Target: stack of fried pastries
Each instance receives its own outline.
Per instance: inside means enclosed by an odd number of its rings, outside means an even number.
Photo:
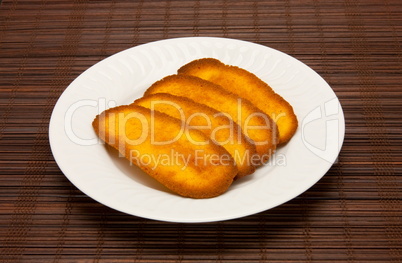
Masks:
[[[93,123],[94,130],[102,140],[116,149],[130,161],[172,191],[184,197],[197,198],[209,198],[217,196],[225,192],[234,180],[251,174],[260,166],[267,162],[278,146],[289,141],[297,127],[297,120],[292,108],[287,102],[253,74],[237,67],[227,66],[217,60],[208,58],[191,62],[178,70],[179,74],[168,76],[156,82],[147,89],[143,97],[129,105],[116,107],[105,111],[96,117]]]

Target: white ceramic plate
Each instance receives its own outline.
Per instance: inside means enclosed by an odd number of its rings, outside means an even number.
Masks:
[[[328,84],[313,70],[301,62],[279,51],[257,44],[233,39],[200,37],[192,37],[163,40],[134,47],[116,54],[96,64],[84,72],[72,82],[58,100],[51,117],[49,130],[50,144],[55,160],[68,179],[83,192],[100,203],[125,213],[151,219],[176,222],[208,222],[238,218],[260,212],[277,206],[301,194],[317,182],[328,170],[336,159],[343,142],[345,127],[343,112],[336,96]],[[216,58],[227,64],[236,65],[252,72],[265,81],[293,106],[299,121],[298,131],[286,146],[279,148],[269,164],[258,169],[254,174],[235,182],[225,194],[215,198],[198,200],[181,197],[170,192],[136,167],[130,166],[126,160],[118,157],[98,140],[92,128],[91,123],[95,116],[106,108],[130,103],[143,95],[144,91],[154,82],[168,75],[176,73],[177,69],[188,62],[205,57]]]

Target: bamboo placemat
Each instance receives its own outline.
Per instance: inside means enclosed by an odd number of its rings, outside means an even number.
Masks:
[[[401,196],[402,126],[401,52],[402,2],[398,0],[370,1],[305,1],[301,0],[269,1],[122,1],[45,0],[41,1],[3,0],[0,6],[0,256],[1,262],[312,262],[402,262]],[[345,142],[338,161],[318,183],[302,195],[274,209],[240,219],[208,224],[179,224],[154,221],[123,214],[97,203],[76,189],[61,173],[50,152],[47,134],[50,114],[57,99],[71,81],[83,71],[105,57],[130,47],[156,40],[186,36],[220,36],[251,41],[283,51],[306,63],[324,77],[340,99],[346,117],[346,133]]]

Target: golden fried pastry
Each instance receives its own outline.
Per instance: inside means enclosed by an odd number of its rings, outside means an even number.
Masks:
[[[260,79],[255,75],[239,67],[226,65],[216,59],[210,58],[205,58],[190,62],[182,67],[178,71],[179,74],[185,74],[195,76],[212,82],[221,86],[225,89],[238,95],[239,96],[248,100],[272,118],[277,124],[279,132],[279,143],[283,144],[289,141],[294,134],[298,126],[297,118],[291,105],[279,95],[273,91],[271,87]]]
[[[154,83],[145,93],[146,96],[151,94],[160,93],[167,93],[178,96],[186,97],[199,103],[204,104],[216,110],[228,115],[241,127],[242,131],[256,146],[256,150],[261,159],[259,163],[267,161],[276,148],[277,140],[277,130],[276,125],[271,118],[262,112],[247,100],[243,99],[232,93],[224,89],[220,86],[211,82],[192,76],[182,74],[178,75],[173,75],[166,77],[161,80]]]
[[[211,138],[216,143],[224,147],[231,155],[234,159],[239,172],[236,179],[250,174],[254,172],[255,168],[252,164],[252,158],[256,153],[255,145],[250,142],[244,135],[235,123],[231,119],[217,111],[205,105],[197,103],[194,101],[185,97],[180,97],[165,93],[156,93],[137,99],[134,104],[157,111],[164,113],[185,122],[188,128],[197,129],[201,131]]]
[[[131,163],[137,166],[171,190],[180,195],[193,198],[208,198],[217,196],[225,192],[231,184],[238,171],[233,159],[223,147],[216,144],[200,131],[196,130],[188,130],[181,121],[165,114],[132,104],[127,106],[120,106],[105,111],[96,117],[93,123],[93,127],[100,138],[123,154]]]

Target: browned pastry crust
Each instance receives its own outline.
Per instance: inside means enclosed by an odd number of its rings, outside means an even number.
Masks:
[[[279,95],[273,91],[271,87],[252,73],[238,67],[226,65],[216,59],[210,58],[195,60],[185,65],[178,70],[178,74],[185,74],[195,76],[212,82],[221,86],[228,91],[248,100],[272,118],[277,124],[279,132],[279,144],[287,143],[292,137],[296,131],[298,126],[297,118],[291,105]]]
[[[217,196],[225,192],[231,184],[238,171],[233,159],[225,149],[211,141],[208,136],[197,130],[187,130],[181,121],[165,114],[132,104],[113,108],[105,111],[96,117],[93,123],[93,128],[100,138],[123,154],[129,161],[140,168],[172,191],[182,196],[194,198],[208,198]],[[201,145],[192,143],[187,136],[191,136],[192,140],[205,143]],[[166,144],[159,144],[167,141],[172,141]],[[165,162],[157,163],[161,161],[161,156]]]
[[[159,81],[155,82],[145,93],[146,96],[151,94],[160,93],[168,93],[173,95],[185,97],[193,100],[199,103],[204,104],[218,111],[229,115],[241,128],[243,132],[256,146],[257,152],[263,162],[267,161],[276,148],[278,134],[276,125],[269,116],[265,114],[247,100],[240,97],[224,89],[220,86],[211,82],[192,76],[181,74],[168,76]]]
[[[252,158],[256,153],[255,145],[248,141],[245,136],[234,122],[226,117],[221,115],[218,111],[205,105],[196,102],[190,99],[165,93],[156,93],[137,99],[134,104],[157,111],[165,113],[186,123],[189,127],[193,127],[201,131],[211,138],[216,143],[224,147],[231,155],[235,161],[239,172],[236,179],[250,174],[254,172],[255,168],[252,163]]]

